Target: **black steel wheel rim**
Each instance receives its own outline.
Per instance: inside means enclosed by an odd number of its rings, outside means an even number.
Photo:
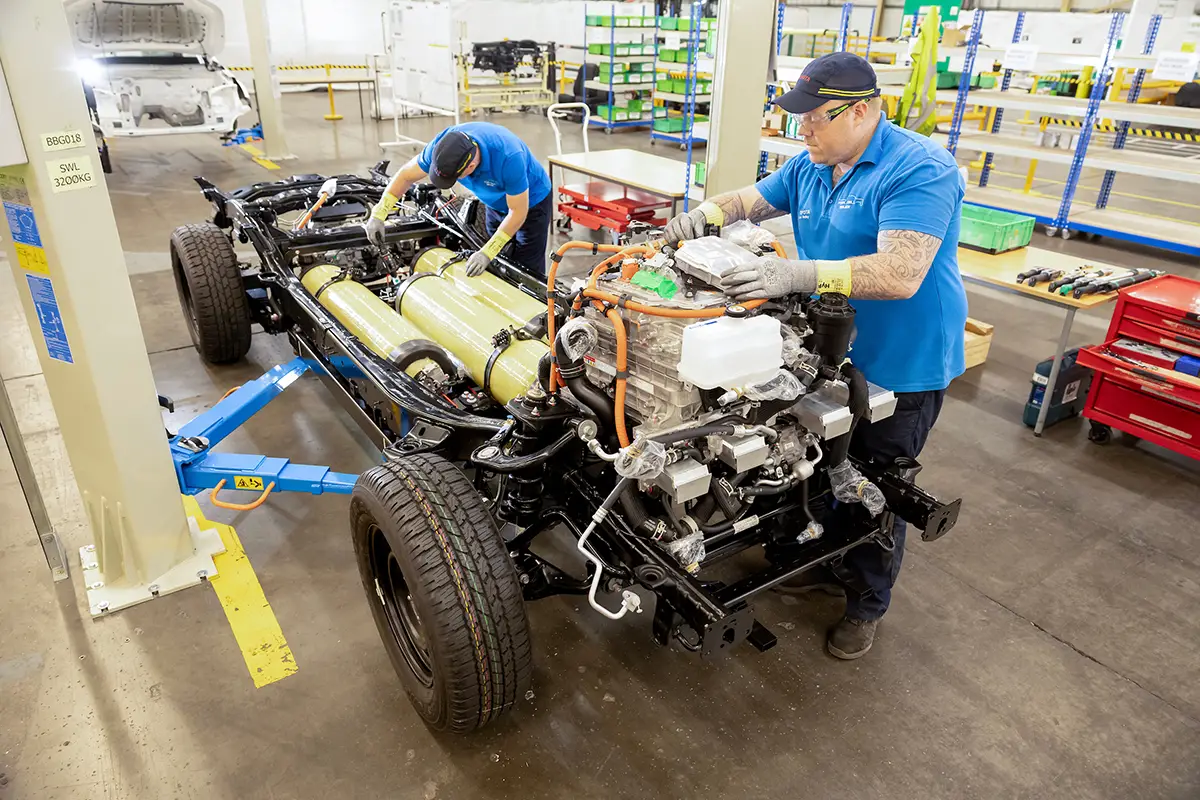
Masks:
[[[371,560],[377,598],[392,635],[412,673],[425,687],[433,687],[433,669],[425,627],[416,609],[397,557],[386,537],[378,526],[371,525],[368,535],[371,543]]]

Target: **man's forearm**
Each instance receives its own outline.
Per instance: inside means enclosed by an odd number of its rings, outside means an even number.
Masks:
[[[514,237],[524,224],[527,218],[527,213],[517,213],[510,210],[500,224],[497,229],[505,233],[510,238]]]
[[[894,300],[911,298],[920,287],[943,240],[934,236],[913,231],[882,231],[878,237],[879,252],[873,254],[846,259],[850,269],[851,297],[863,299]],[[832,268],[824,265],[838,262],[817,262],[822,271]]]
[[[776,208],[765,200],[756,187],[750,186],[737,191],[719,195],[707,201],[721,210],[724,218],[722,224],[726,225],[742,220],[758,223],[782,216],[787,213]]]

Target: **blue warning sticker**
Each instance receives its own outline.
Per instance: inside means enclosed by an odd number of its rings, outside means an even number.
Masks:
[[[4,201],[3,206],[9,229],[15,243],[38,247],[43,246],[37,226],[32,207]]]
[[[50,278],[28,274],[26,278],[30,288],[33,302],[49,356],[66,363],[73,363],[73,359],[60,311]]]

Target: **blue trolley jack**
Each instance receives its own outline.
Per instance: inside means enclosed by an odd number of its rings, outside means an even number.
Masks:
[[[209,490],[212,504],[225,509],[243,511],[257,508],[274,492],[299,492],[316,495],[328,493],[351,494],[359,475],[334,472],[326,466],[293,464],[289,459],[250,454],[215,453],[212,449],[277,397],[311,368],[304,358],[299,358],[275,367],[260,377],[235,389],[213,407],[184,425],[169,442],[177,478],[183,494],[194,495]],[[218,493],[224,488],[259,492],[259,497],[250,504],[234,504],[219,499]]]

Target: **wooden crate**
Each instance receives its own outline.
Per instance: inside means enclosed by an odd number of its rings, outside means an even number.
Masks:
[[[965,347],[965,364],[967,369],[983,364],[987,358],[993,336],[994,326],[968,317],[966,324]]]

